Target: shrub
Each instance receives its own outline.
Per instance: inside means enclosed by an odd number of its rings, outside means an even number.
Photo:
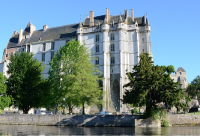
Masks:
[[[164,120],[161,122],[161,126],[168,127],[169,126],[169,122],[166,120]]]
[[[131,111],[132,116],[134,114],[138,114],[139,113],[139,109],[137,108],[133,108]]]

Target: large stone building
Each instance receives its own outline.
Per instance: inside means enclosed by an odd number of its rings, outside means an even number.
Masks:
[[[152,56],[151,49],[150,34],[151,28],[149,24],[148,19],[145,15],[141,17],[134,17],[134,12],[131,8],[130,16],[128,10],[125,10],[124,14],[120,15],[110,15],[110,11],[106,8],[106,14],[104,15],[94,17],[94,12],[90,10],[90,16],[84,19],[84,22],[62,26],[49,28],[47,25],[44,25],[42,30],[36,30],[36,27],[32,23],[28,23],[24,31],[20,29],[19,33],[15,31],[9,41],[4,51],[2,62],[0,65],[0,69],[7,77],[6,70],[7,72],[6,66],[9,62],[10,55],[18,51],[32,52],[34,54],[34,58],[39,61],[43,61],[46,66],[43,72],[44,78],[48,77],[49,63],[53,55],[57,51],[69,41],[73,39],[77,39],[82,44],[84,44],[91,49],[91,55],[97,58],[93,63],[97,65],[99,70],[103,73],[103,91],[105,91],[104,102],[105,100],[105,105],[103,106],[103,110],[108,110],[112,112],[117,111],[126,111],[127,106],[123,104],[121,100],[123,97],[124,92],[123,85],[128,82],[128,78],[126,76],[126,72],[132,70],[133,66],[137,64],[139,60],[138,56],[140,53],[147,52]]]

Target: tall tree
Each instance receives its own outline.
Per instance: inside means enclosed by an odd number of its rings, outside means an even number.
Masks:
[[[193,80],[188,86],[187,90],[186,91],[188,92],[188,96],[189,95],[193,98],[197,96],[199,100],[200,96],[200,92],[199,94],[200,90],[200,76],[199,75],[194,79]]]
[[[152,59],[147,52],[138,56],[140,57],[140,61],[138,64],[134,66],[133,71],[134,72],[128,72],[127,75],[130,81],[130,82],[124,85],[126,89],[125,95],[124,95],[123,99],[124,103],[129,103],[134,105],[132,106],[139,107],[146,106],[146,113],[147,117],[153,116],[150,113],[154,110],[158,110],[158,104],[162,102],[167,106],[172,106],[176,105],[183,106],[183,104],[181,104],[180,100],[183,99],[183,94],[182,90],[178,88],[178,83],[172,82],[174,81],[170,77],[171,72],[175,72],[173,66],[157,66],[159,65],[154,66],[153,63]]]
[[[3,111],[5,107],[9,107],[9,106],[11,103],[11,98],[8,96],[6,90],[7,92],[6,81],[6,77],[2,75],[4,74],[2,73],[0,73],[0,114],[2,109]]]
[[[18,106],[18,108],[23,110],[23,113],[27,114],[29,110],[30,109],[34,107],[39,107],[41,103],[42,99],[42,90],[43,76],[41,75],[44,68],[43,64],[39,62],[35,59],[33,59],[33,54],[31,53],[19,52],[12,55],[11,54],[10,62],[8,66],[8,70],[7,72],[10,76],[7,80],[7,92],[13,99],[14,105]]]
[[[100,73],[95,66],[94,67],[90,61],[90,55],[87,51],[86,47],[78,42],[74,40],[70,41],[72,42],[68,42],[65,46],[61,47],[59,51],[55,54],[51,62],[50,63],[49,75],[49,80],[51,83],[52,87],[51,91],[53,95],[53,100],[52,102],[57,105],[63,106],[67,105],[69,108],[69,113],[72,113],[73,106],[79,106],[82,104],[86,104],[84,103],[90,104],[94,102],[98,103],[100,101],[99,96],[100,98],[102,92],[98,86],[99,75],[96,73]],[[83,107],[83,112],[84,110],[84,106]]]

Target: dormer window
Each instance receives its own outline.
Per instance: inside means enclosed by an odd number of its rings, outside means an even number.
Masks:
[[[182,75],[181,71],[179,74]]]

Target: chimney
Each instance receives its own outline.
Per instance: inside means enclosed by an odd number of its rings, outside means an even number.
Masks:
[[[23,35],[23,30],[21,29],[20,29],[18,42],[19,44],[22,40],[23,36],[22,33]]]
[[[110,17],[110,12],[108,8],[106,8],[106,19],[109,23]]]
[[[19,33],[16,31],[14,31],[13,35],[17,35]]]
[[[129,15],[128,10],[125,10],[125,19],[127,19]]]
[[[94,11],[90,11],[90,27],[94,26]]]
[[[30,24],[30,37],[32,34],[36,29],[36,27],[32,24]]]
[[[134,11],[135,10],[131,9],[131,17],[134,22]]]
[[[46,25],[43,26],[43,31],[46,31],[48,28],[48,26]]]

